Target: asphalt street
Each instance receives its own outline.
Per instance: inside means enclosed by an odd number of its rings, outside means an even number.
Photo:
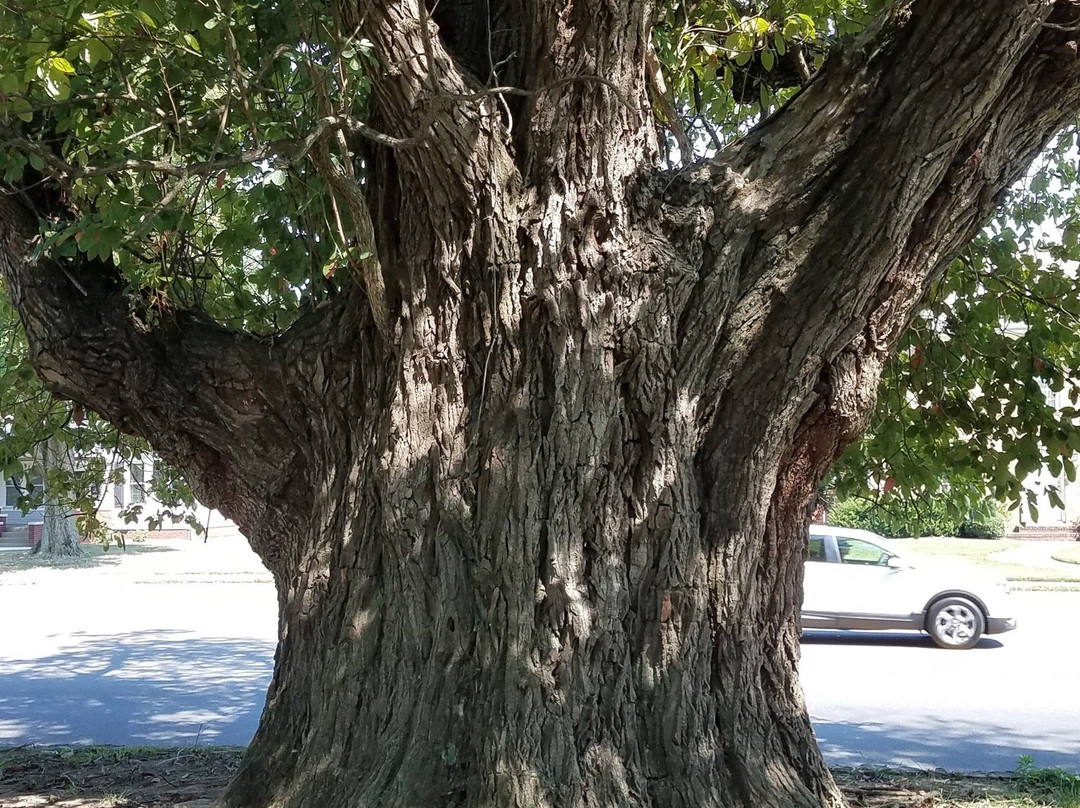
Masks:
[[[213,546],[193,542],[125,558],[115,566],[85,570],[40,570],[0,575],[0,609],[6,617],[0,629],[0,745],[93,743],[153,745],[246,744],[255,730],[272,670],[275,632],[275,595],[268,577],[244,545],[222,541]],[[869,764],[978,771],[1012,771],[1020,755],[1031,755],[1038,765],[1054,765],[1080,772],[1080,648],[1075,641],[1080,593],[1020,593],[1013,593],[1020,626],[1015,632],[985,638],[972,651],[942,651],[923,635],[814,632],[804,637],[801,673],[809,709],[827,761],[835,765]]]
[[[221,542],[217,547],[186,541],[171,549],[125,557],[118,566],[80,570],[38,570],[0,575],[0,612],[6,616],[0,628],[0,744],[50,743],[55,744],[87,743],[148,745],[247,744],[255,731],[272,671],[276,634],[276,596],[268,575],[244,544]]]
[[[802,645],[801,678],[818,740],[832,765],[882,764],[908,767],[979,771],[1012,771],[1020,755],[1030,755],[1037,764],[1080,772],[1080,648],[1076,641],[1076,622],[1080,615],[1080,593],[1014,592],[1012,597],[1020,625],[1013,632],[985,637],[969,651],[940,650],[926,635],[901,633],[807,632]]]

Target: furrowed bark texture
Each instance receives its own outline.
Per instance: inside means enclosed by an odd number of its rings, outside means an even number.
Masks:
[[[368,200],[381,273],[269,343],[185,316],[161,325],[137,322],[107,272],[29,264],[14,202],[0,202],[0,264],[23,316],[41,373],[54,390],[93,406],[191,472],[199,494],[239,522],[276,577],[281,609],[277,667],[260,728],[224,804],[254,806],[830,806],[842,804],[813,739],[796,674],[806,507],[828,465],[864,424],[885,357],[935,276],[974,233],[1047,139],[1080,109],[1074,2],[901,2],[860,38],[843,44],[794,102],[717,158],[672,174],[657,171],[645,72],[650,3],[441,0],[430,16],[414,2],[353,2],[338,9],[346,28],[371,41],[383,68],[372,80],[379,124],[399,138],[426,134],[424,145],[372,153]],[[522,92],[505,99],[482,91],[482,82],[513,82]]]
[[[75,517],[60,502],[56,495],[46,490],[43,506],[44,514],[42,531],[40,540],[31,552],[36,555],[53,558],[78,556],[82,554]],[[49,438],[40,447],[40,456],[43,475],[48,487],[48,473],[52,468],[71,467],[67,449],[55,438]]]

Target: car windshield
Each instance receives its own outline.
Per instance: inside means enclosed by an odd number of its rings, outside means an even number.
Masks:
[[[887,565],[893,554],[874,544],[860,539],[850,538],[837,538],[837,544],[842,563],[877,565]]]

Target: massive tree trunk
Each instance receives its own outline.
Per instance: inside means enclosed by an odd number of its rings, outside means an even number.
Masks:
[[[371,40],[383,69],[373,79],[373,103],[385,135],[367,156],[369,191],[348,196],[355,231],[372,234],[379,251],[358,284],[272,342],[230,332],[185,312],[155,327],[136,321],[108,267],[34,265],[12,235],[20,212],[10,198],[0,206],[0,261],[46,383],[150,439],[161,454],[190,473],[200,498],[237,520],[277,580],[281,628],[275,673],[259,731],[225,800],[229,806],[828,806],[842,803],[817,750],[796,677],[806,506],[827,466],[857,433],[872,401],[883,360],[934,277],[975,231],[1046,140],[1080,108],[1074,3],[1065,1],[902,2],[857,40],[845,43],[793,102],[718,157],[675,172],[659,171],[644,74],[652,11],[648,1],[518,2],[489,35],[490,3],[441,0],[430,19],[415,1],[356,2],[339,8],[343,29]],[[349,191],[325,144],[314,157],[341,194]],[[521,91],[506,98],[482,92],[474,75]]]

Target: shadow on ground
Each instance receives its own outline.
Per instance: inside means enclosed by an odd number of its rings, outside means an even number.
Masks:
[[[106,636],[85,634],[72,634],[75,643],[45,658],[7,660],[0,676],[0,745],[81,743],[147,745],[247,744],[255,731],[273,668],[274,643],[265,640],[211,639],[193,637],[186,632],[153,630]]]
[[[889,646],[913,648],[923,648],[943,653],[946,649],[940,649],[928,635],[922,633],[849,631],[808,629],[803,634],[801,640],[802,644],[819,645],[869,646]],[[1003,648],[1002,642],[984,636],[974,647],[965,652]]]
[[[913,717],[902,727],[885,723],[813,720],[815,734],[830,766],[861,766],[870,765],[931,770],[943,768],[958,772],[1013,772],[1021,755],[1030,755],[1038,767],[1058,767],[1074,772],[1080,770],[1080,740],[1074,735],[1068,737],[1051,733],[1035,741],[1007,726],[958,720],[937,720]],[[962,683],[945,683],[945,686],[962,686]]]

